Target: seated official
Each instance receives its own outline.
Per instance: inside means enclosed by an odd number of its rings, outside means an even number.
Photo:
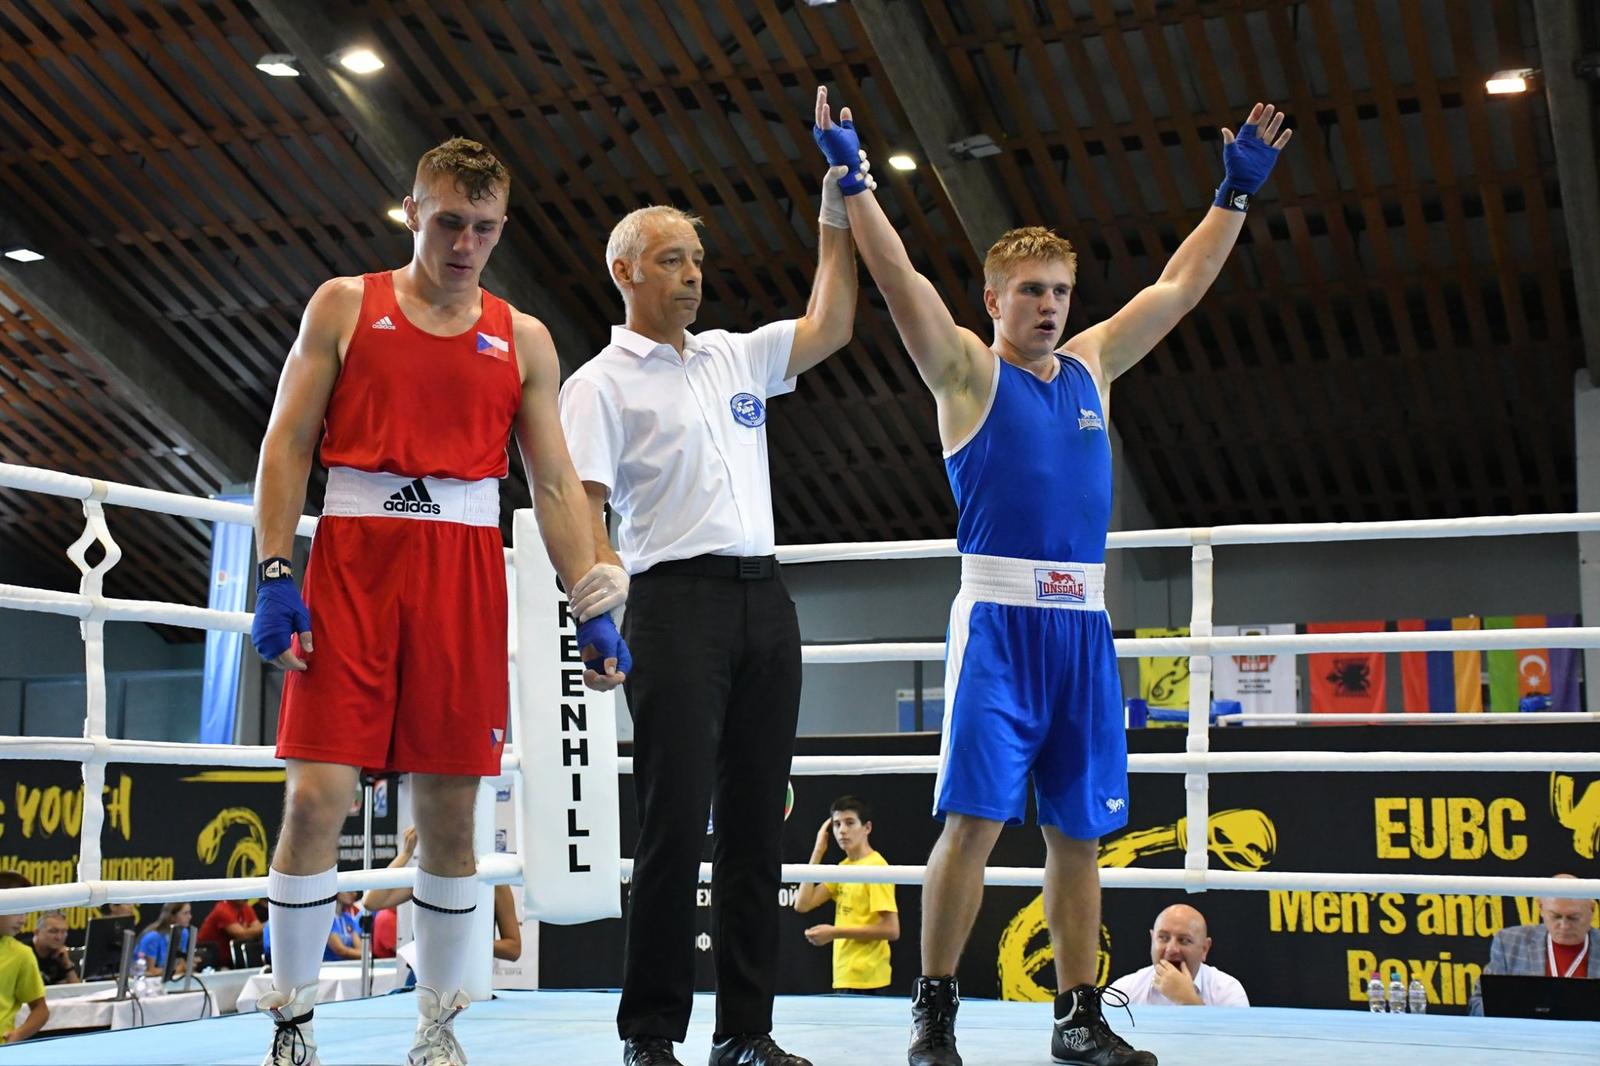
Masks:
[[[1496,932],[1491,939],[1489,961],[1482,971],[1487,974],[1566,977],[1600,979],[1600,931],[1594,928],[1596,902],[1588,899],[1548,897],[1539,899],[1541,924],[1508,927]],[[1469,1014],[1483,1016],[1481,985],[1476,980],[1469,1001]],[[1574,878],[1573,874],[1556,874],[1557,878]]]
[[[157,920],[146,928],[138,940],[135,949],[136,956],[144,958],[147,965],[147,972],[157,977],[161,976],[167,963],[170,932],[175,926],[182,929],[179,951],[187,952],[192,912],[189,902],[172,902],[164,905]],[[185,960],[181,958],[175,964],[173,972],[174,976],[184,973]]]
[[[1250,1002],[1241,984],[1236,978],[1204,962],[1212,945],[1204,918],[1196,908],[1185,904],[1175,904],[1160,912],[1151,931],[1151,965],[1117,979],[1109,986],[1123,993],[1131,1005],[1192,1005],[1248,1007]]]
[[[259,942],[262,937],[263,924],[248,900],[223,900],[214,904],[204,920],[197,935],[199,946],[213,945],[217,968],[230,968],[232,964],[232,944],[237,943]]]
[[[80,983],[82,978],[66,946],[68,926],[65,914],[57,909],[40,914],[35,930],[30,934],[19,935],[18,940],[31,946],[35,953],[42,979],[46,985]]]

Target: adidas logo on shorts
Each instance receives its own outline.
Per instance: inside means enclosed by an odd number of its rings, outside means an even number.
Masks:
[[[371,324],[371,328],[381,330],[394,330],[397,328],[389,315],[385,315]]]
[[[383,510],[394,512],[428,514],[441,514],[441,507],[432,501],[427,489],[424,479],[418,478],[388,498],[383,504]]]

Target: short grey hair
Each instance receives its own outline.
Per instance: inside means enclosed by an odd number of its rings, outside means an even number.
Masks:
[[[625,216],[615,225],[609,236],[606,248],[606,271],[621,292],[623,288],[612,273],[612,264],[622,259],[632,265],[631,273],[636,273],[646,248],[646,231],[652,222],[685,222],[697,228],[703,224],[701,218],[673,206],[656,204],[636,209]]]
[[[56,909],[45,911],[40,913],[37,925],[40,926],[48,919],[59,919],[64,923],[70,924],[64,910]]]

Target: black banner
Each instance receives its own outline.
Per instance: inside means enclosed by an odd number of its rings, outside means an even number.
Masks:
[[[114,764],[105,769],[102,879],[109,880],[160,880],[264,876],[283,811],[284,770]],[[0,776],[0,869],[17,869],[37,885],[75,882],[82,818],[82,767],[72,762],[7,761]],[[375,865],[385,865],[394,855],[395,816],[389,787],[381,783],[375,801],[374,835]],[[361,867],[363,822],[357,793],[340,838],[339,865],[342,870]],[[66,910],[70,929],[80,932],[89,914],[83,907]],[[153,921],[158,905],[138,907],[140,922]],[[210,905],[197,901],[192,922],[198,927]]]
[[[1555,773],[1300,773],[1212,774],[1208,836],[1212,868],[1230,870],[1414,873],[1504,876],[1593,875],[1600,838],[1600,775]],[[1206,916],[1214,943],[1208,961],[1238,978],[1257,1005],[1330,1008],[1366,1004],[1362,980],[1373,968],[1421,980],[1434,1011],[1460,1014],[1488,952],[1488,938],[1502,926],[1538,921],[1536,901],[1511,897],[1382,893],[1213,891],[1191,895],[1168,891],[1109,889],[1105,891],[1099,978],[1107,981],[1149,964],[1149,927],[1162,907],[1188,901]],[[1575,725],[1251,728],[1212,731],[1213,750],[1424,751],[1594,751],[1600,728]],[[804,863],[834,797],[857,794],[873,807],[873,844],[891,864],[923,864],[940,829],[930,815],[931,775],[852,775],[793,778],[794,802],[783,834],[786,861]],[[1055,978],[1039,891],[990,888],[959,972],[965,995],[1040,1001],[1054,995]],[[1181,868],[1187,835],[1182,774],[1135,774],[1128,830],[1102,843],[1102,866]],[[541,984],[545,987],[616,987],[620,981],[622,923],[612,920],[578,927],[541,927]],[[832,920],[832,906],[799,916],[789,906],[794,885],[786,885],[778,904],[785,908],[779,992],[816,994],[831,988],[831,948],[811,948],[802,930]],[[920,888],[899,886],[902,938],[892,946],[893,990],[908,993],[919,964]],[[936,751],[937,737],[802,738],[803,754],[927,754]],[[988,865],[1039,867],[1044,843],[1032,824],[1004,831]],[[1131,731],[1133,752],[1181,752],[1185,734],[1178,728]],[[709,886],[700,886],[698,987],[711,990]],[[638,831],[630,778],[622,779],[622,854],[632,854]],[[835,846],[825,861],[842,858]]]

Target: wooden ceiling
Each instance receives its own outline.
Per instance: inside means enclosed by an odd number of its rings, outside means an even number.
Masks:
[[[434,141],[460,133],[491,143],[513,170],[512,225],[497,255],[568,316],[570,366],[598,350],[621,309],[600,262],[609,226],[633,206],[669,201],[704,216],[710,268],[701,325],[743,328],[803,311],[814,265],[819,161],[808,132],[815,85],[854,109],[890,216],[963,322],[987,337],[974,247],[934,170],[891,171],[891,149],[923,156],[906,113],[926,86],[892,80],[854,3],[813,7],[787,0],[553,0],[524,4],[462,0],[263,0],[0,0],[0,243],[39,247],[46,264],[0,264],[0,459],[201,495],[246,478],[304,300],[324,277],[403,264],[408,234],[383,216],[405,191],[383,151],[384,122]],[[1584,355],[1545,98],[1484,96],[1489,71],[1540,65],[1531,0],[1292,2],[1284,0],[928,0],[912,45],[933,57],[975,133],[991,136],[1001,153],[977,163],[1010,224],[1046,223],[1078,242],[1083,258],[1069,332],[1108,314],[1151,279],[1206,206],[1220,174],[1218,126],[1236,126],[1255,99],[1277,101],[1298,134],[1251,213],[1243,240],[1212,293],[1168,341],[1118,384],[1115,417],[1125,457],[1158,524],[1389,519],[1572,509],[1575,505],[1572,381]],[[771,409],[771,451],[780,542],[950,536],[955,524],[930,403],[870,286],[864,287],[855,340]],[[208,533],[187,521],[113,516],[128,558],[107,585],[112,594],[204,602]],[[368,80],[391,105],[381,118],[354,116],[318,78],[270,78],[253,68],[263,53],[291,51],[278,27],[310,13],[321,36],[371,45],[388,65]],[[59,552],[79,531],[74,507],[0,489],[0,570],[60,588],[76,581]],[[63,285],[116,325],[92,345],[37,305],[64,306]],[[136,348],[174,385],[139,393],[122,362]],[[207,413],[162,402],[180,391]]]

